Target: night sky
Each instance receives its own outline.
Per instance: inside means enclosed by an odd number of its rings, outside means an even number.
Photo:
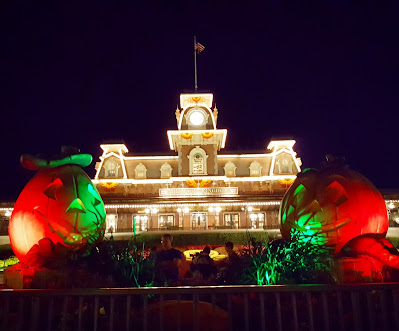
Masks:
[[[0,39],[1,179],[0,200],[14,200],[33,173],[19,166],[19,156],[24,153],[57,153],[62,145],[73,145],[94,156],[93,164],[85,170],[94,177],[94,163],[101,154],[100,143],[124,141],[131,153],[170,153],[166,135],[167,129],[176,129],[175,111],[180,93],[194,88],[193,49],[193,36],[207,48],[198,57],[198,83],[200,91],[212,91],[219,110],[218,128],[229,129],[225,151],[264,152],[271,138],[292,138],[296,140],[295,150],[302,159],[303,167],[317,167],[328,153],[344,156],[351,167],[361,172],[381,189],[399,189],[398,99],[399,95],[399,9],[395,1],[306,1],[306,5],[288,1],[103,1],[0,1]]]

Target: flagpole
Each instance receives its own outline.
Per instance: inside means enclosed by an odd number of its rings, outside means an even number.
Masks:
[[[198,87],[197,84],[197,58],[196,41],[196,36],[194,36],[194,59],[195,75],[195,90],[196,92]]]

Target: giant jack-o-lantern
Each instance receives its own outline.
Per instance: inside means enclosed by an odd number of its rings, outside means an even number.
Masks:
[[[335,253],[340,252],[341,248],[352,239],[364,235],[378,239],[385,237],[388,227],[388,217],[385,203],[381,195],[372,183],[359,173],[350,169],[339,161],[335,160],[326,163],[321,170],[309,169],[298,174],[297,178],[284,197],[280,209],[280,220],[281,232],[284,239],[290,240],[293,230],[297,230],[306,235],[313,236],[326,245],[334,248]]]
[[[27,252],[34,251],[33,247],[39,247],[39,241],[46,243],[52,242],[51,246],[57,247],[61,246],[68,249],[77,249],[94,240],[98,237],[100,229],[105,220],[105,211],[103,202],[97,190],[88,176],[81,167],[89,165],[92,159],[91,155],[82,154],[59,157],[59,159],[50,161],[28,156],[21,156],[21,163],[26,168],[39,171],[27,184],[20,194],[15,204],[9,225],[9,233],[12,249],[21,262],[29,264],[32,260]]]

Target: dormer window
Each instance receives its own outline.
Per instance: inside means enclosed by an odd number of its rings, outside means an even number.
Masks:
[[[164,163],[161,167],[160,172],[161,170],[161,178],[170,178],[172,175],[172,168],[168,163]]]
[[[230,161],[226,163],[224,167],[225,175],[225,176],[230,177],[235,177],[236,175],[236,173],[235,173],[237,166],[236,168],[235,164]]]
[[[261,168],[262,168],[259,162],[255,161],[253,162],[252,162],[249,168],[250,168],[250,176],[261,176]]]
[[[190,167],[190,171],[189,175],[207,175],[207,160],[208,156],[204,150],[198,146],[195,147],[197,148],[192,149],[188,157],[189,159]]]
[[[277,163],[278,169],[280,174],[283,174],[292,173],[292,161],[290,157],[284,157],[277,161]]]
[[[117,171],[118,166],[116,161],[112,159],[108,160],[107,160],[104,165],[105,173],[105,177],[117,177]]]
[[[137,165],[134,171],[135,171],[135,178],[140,179],[145,179],[146,177],[147,168],[141,163]]]

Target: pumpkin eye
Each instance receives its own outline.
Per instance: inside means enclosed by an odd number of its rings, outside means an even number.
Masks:
[[[295,190],[293,195],[294,197],[293,205],[296,207],[297,206],[301,206],[304,202],[307,192],[307,190],[304,185],[300,184]]]
[[[88,186],[88,190],[90,194],[94,197],[94,206],[101,204],[101,198],[98,193],[95,189],[91,183],[89,183]]]
[[[56,191],[63,187],[63,184],[60,178],[57,178],[51,183],[47,186],[43,192],[47,197],[51,199],[56,200],[56,196],[55,195]]]
[[[326,201],[330,201],[334,203],[338,206],[348,200],[348,195],[346,191],[342,185],[339,182],[335,181],[331,183],[330,183],[326,189],[325,192],[325,199]]]
[[[86,213],[86,209],[82,201],[78,198],[72,201],[72,202],[69,206],[66,211],[68,213]]]

